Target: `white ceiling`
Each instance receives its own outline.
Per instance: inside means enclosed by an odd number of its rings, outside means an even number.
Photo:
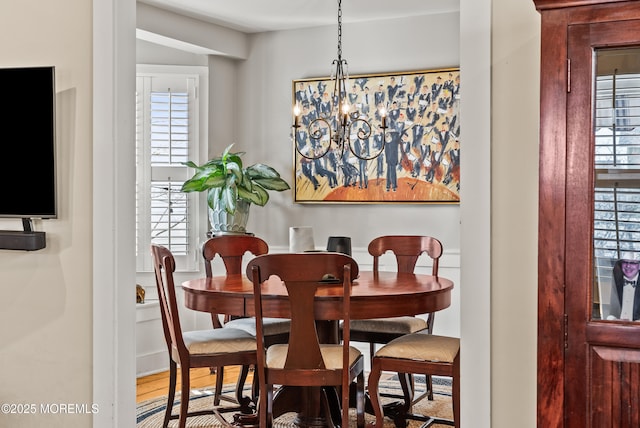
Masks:
[[[143,3],[194,18],[235,29],[247,33],[292,29],[337,24],[337,0],[137,0]],[[343,23],[388,19],[459,11],[459,0],[344,0],[342,5]]]

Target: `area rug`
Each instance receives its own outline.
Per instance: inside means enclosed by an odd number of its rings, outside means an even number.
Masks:
[[[433,382],[434,388],[434,401],[423,399],[414,406],[413,413],[424,414],[448,419],[452,419],[451,392],[451,382],[449,378],[434,378]],[[166,397],[160,397],[139,403],[137,407],[137,428],[153,428],[162,427],[166,402]],[[189,411],[212,408],[213,390],[205,389],[203,390],[192,390],[189,407]],[[187,428],[218,428],[223,425],[212,415],[192,417],[187,420]],[[381,393],[400,393],[399,384],[395,376],[389,375],[380,381]],[[277,418],[274,422],[274,428],[295,428],[293,422],[296,413],[287,413]],[[424,390],[424,377],[416,375],[416,395]],[[178,391],[174,405],[174,414],[178,414],[180,399],[180,395]],[[350,426],[355,427],[355,409],[350,409]],[[416,421],[409,421],[408,428],[419,427],[424,423]],[[232,393],[235,385],[225,385],[223,393]],[[375,422],[375,417],[369,414],[365,414],[366,423]],[[390,419],[386,418],[384,428],[391,428],[395,426]],[[177,427],[177,420],[169,422],[169,427]],[[442,428],[446,425],[432,424],[433,428]],[[232,421],[232,413],[226,413],[225,417]],[[383,398],[383,400],[395,400]]]

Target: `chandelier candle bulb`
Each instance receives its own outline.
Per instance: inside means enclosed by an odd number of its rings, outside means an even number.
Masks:
[[[381,123],[381,128],[386,128],[386,109],[382,108],[380,109]]]
[[[299,127],[299,122],[300,112],[301,114],[300,108],[298,104],[296,104],[293,109],[294,117],[294,127]]]

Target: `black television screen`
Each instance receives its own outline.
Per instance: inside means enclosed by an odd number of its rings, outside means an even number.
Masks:
[[[43,67],[0,68],[0,83],[3,88],[3,108],[0,114],[0,157],[3,161],[0,170],[0,182],[2,186],[0,197],[0,217],[29,218],[53,218],[57,217],[56,190],[55,139],[55,67]]]

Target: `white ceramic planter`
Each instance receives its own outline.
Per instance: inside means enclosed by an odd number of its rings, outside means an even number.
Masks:
[[[232,234],[246,234],[246,226],[248,221],[250,208],[251,204],[243,200],[238,200],[236,204],[236,210],[234,214],[230,214],[216,206],[214,209],[209,208],[209,219],[211,227],[211,235]]]

